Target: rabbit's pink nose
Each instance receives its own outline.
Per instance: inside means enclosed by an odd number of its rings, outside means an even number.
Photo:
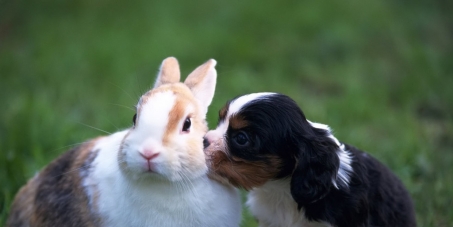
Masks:
[[[147,150],[146,150],[142,153],[139,154],[144,158],[149,161],[157,157],[160,153],[157,152],[157,153]]]

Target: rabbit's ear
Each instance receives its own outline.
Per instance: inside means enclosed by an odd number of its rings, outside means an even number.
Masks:
[[[178,62],[176,58],[172,57],[167,57],[169,58],[164,59],[160,67],[160,68],[156,81],[154,85],[154,88],[158,87],[164,84],[172,83],[176,83],[180,81],[180,70]]]
[[[205,63],[194,70],[187,78],[184,83],[184,84],[188,86],[194,95],[197,100],[199,101],[202,106],[203,110],[203,114],[207,114],[208,107],[211,103],[215,92],[217,73],[215,69],[216,62],[214,59],[210,59]]]

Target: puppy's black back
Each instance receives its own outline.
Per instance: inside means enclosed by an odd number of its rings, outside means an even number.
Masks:
[[[367,226],[372,227],[376,226],[395,227],[412,227],[416,226],[415,212],[409,194],[400,180],[385,166],[370,155],[359,150],[352,146],[345,144],[345,148],[352,154],[353,158],[352,166],[353,170],[348,189],[337,190],[333,190],[324,198],[312,204],[305,205],[305,214],[308,219],[320,221],[321,220],[336,224],[337,227],[360,226]]]
[[[401,181],[385,166],[373,157],[360,151],[354,147],[350,146],[346,146],[349,151],[353,152],[360,163],[364,163],[365,170],[369,179],[368,201],[381,201],[377,203],[370,204],[370,226],[403,226],[411,227],[416,226],[415,215],[411,198]]]

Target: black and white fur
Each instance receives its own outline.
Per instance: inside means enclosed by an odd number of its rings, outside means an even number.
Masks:
[[[328,126],[308,121],[301,110],[293,100],[287,96],[275,93],[256,93],[238,97],[228,102],[219,113],[219,122],[216,129],[208,132],[205,138],[205,149],[210,165],[211,174],[236,186],[249,190],[247,204],[261,227],[306,226],[362,227],[380,226],[411,227],[416,226],[414,208],[410,197],[401,181],[386,167],[376,159],[352,146],[340,142],[333,135]]]

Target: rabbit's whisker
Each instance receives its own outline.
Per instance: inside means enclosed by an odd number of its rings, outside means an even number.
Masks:
[[[125,90],[118,85],[114,83],[110,82],[107,82],[118,88],[122,91],[132,100],[134,101],[132,102],[136,102],[137,99],[135,98],[133,98],[133,96]]]
[[[93,129],[106,133],[110,135],[113,133],[97,128],[93,126],[88,125],[80,122],[77,122],[80,124]]]
[[[114,103],[110,103],[110,104],[121,107],[131,110],[135,112],[137,110],[133,108],[128,106]]]

